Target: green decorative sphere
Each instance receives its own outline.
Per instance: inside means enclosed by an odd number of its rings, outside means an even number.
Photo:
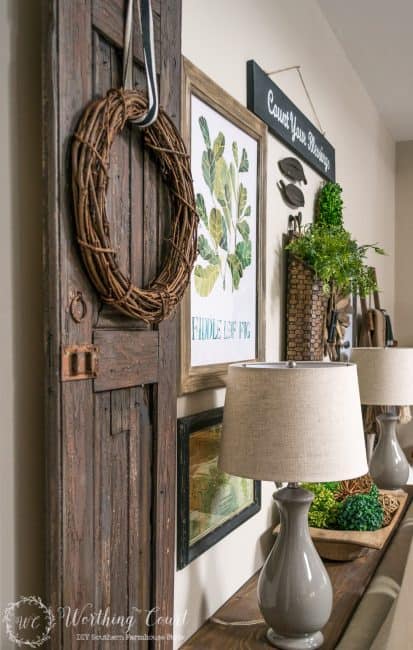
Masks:
[[[316,209],[318,222],[328,226],[343,226],[343,201],[341,196],[342,192],[341,186],[338,183],[328,182],[320,189],[317,199],[317,207]]]
[[[333,490],[321,483],[303,483],[302,487],[314,493],[314,498],[309,510],[308,521],[310,526],[318,528],[334,528],[336,524],[338,513],[341,508],[341,504],[335,499]]]
[[[383,523],[383,509],[372,488],[373,494],[357,494],[349,496],[343,502],[337,517],[337,527],[342,530],[372,531],[381,528]]]
[[[321,484],[323,486],[329,490],[334,493],[336,493],[340,485],[340,482],[338,481],[334,481],[330,482],[325,482]]]
[[[377,499],[378,499],[379,495],[379,488],[373,483],[369,493],[369,495]]]

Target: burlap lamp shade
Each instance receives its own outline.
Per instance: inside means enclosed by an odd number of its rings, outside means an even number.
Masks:
[[[229,367],[220,454],[220,468],[230,474],[263,480],[295,482],[300,481],[316,482],[348,479],[360,476],[367,472],[367,465],[356,366],[352,364],[336,363],[297,362],[293,368],[284,363],[255,364],[251,363],[234,364]]]
[[[374,405],[406,406],[413,404],[413,348],[406,348],[390,347],[388,348],[353,348],[351,355],[351,361],[357,365],[360,389],[361,404]]]

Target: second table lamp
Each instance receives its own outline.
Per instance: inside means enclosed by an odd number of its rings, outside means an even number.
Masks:
[[[380,427],[379,438],[370,462],[370,473],[374,481],[382,489],[394,489],[399,488],[406,484],[409,478],[410,466],[397,438],[396,428],[399,418],[395,411],[395,406],[407,406],[413,404],[413,348],[389,347],[387,348],[353,348],[351,354],[351,361],[357,364],[361,401],[365,405],[380,405],[385,407],[385,412],[377,417]]]
[[[258,584],[258,600],[262,614],[269,628],[266,639],[279,649],[299,650],[320,647],[323,642],[322,628],[330,616],[332,604],[332,589],[330,581],[309,534],[308,511],[314,494],[298,486],[298,481],[315,482],[355,478],[366,473],[367,467],[356,366],[350,364],[336,363],[289,362],[268,364],[236,364],[229,367],[220,456],[220,468],[231,474],[254,479],[289,482],[274,495],[280,512],[281,528],[275,544],[263,567]]]

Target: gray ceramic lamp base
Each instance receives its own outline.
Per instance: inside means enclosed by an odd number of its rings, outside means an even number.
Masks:
[[[380,431],[378,441],[373,453],[369,466],[370,473],[374,481],[379,488],[386,489],[396,489],[405,485],[408,481],[410,470],[410,466],[402,449],[397,439],[396,426],[399,420],[398,416],[388,413],[377,417],[380,427]]]
[[[266,638],[272,645],[281,650],[303,650],[320,648],[324,641],[324,638],[321,632],[320,632],[300,638],[289,638],[278,635],[270,628],[267,632]]]
[[[299,487],[288,486],[275,493],[274,498],[280,511],[281,525],[279,534],[273,548],[264,565],[258,581],[258,600],[263,617],[270,628],[266,636],[270,643],[281,650],[302,650],[321,647],[323,640],[323,636],[320,630],[328,621],[332,606],[332,589],[329,577],[311,539],[308,526],[308,511],[313,498],[313,493]]]

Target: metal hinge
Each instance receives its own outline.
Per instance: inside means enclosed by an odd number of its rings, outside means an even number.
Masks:
[[[62,377],[62,381],[72,381],[96,378],[98,373],[98,356],[99,350],[98,346],[90,344],[83,344],[81,345],[76,345],[64,346],[62,352],[62,362],[61,367]]]

